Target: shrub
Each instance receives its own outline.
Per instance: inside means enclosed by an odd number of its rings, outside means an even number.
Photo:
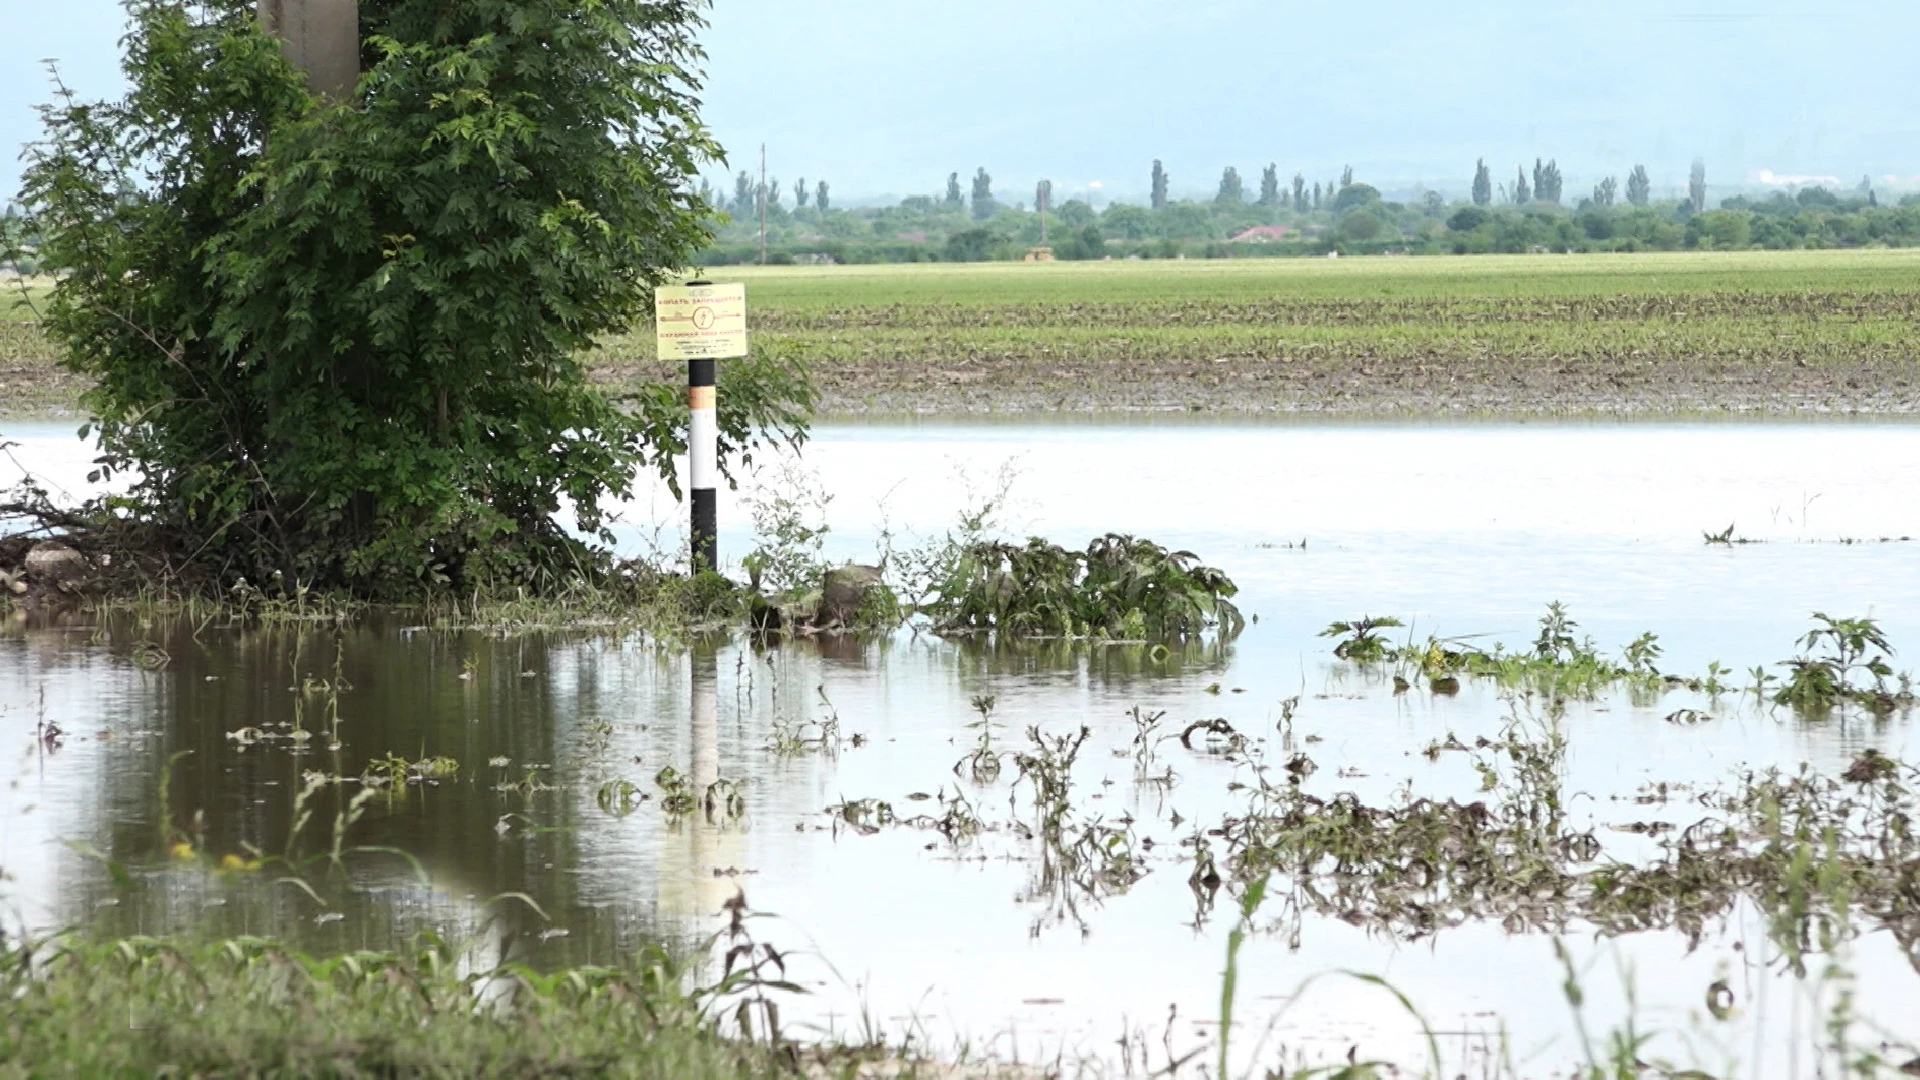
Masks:
[[[132,0],[122,100],[84,104],[66,93],[43,111],[47,137],[30,151],[22,194],[48,270],[60,275],[45,321],[71,367],[86,375],[107,471],[139,470],[127,508],[220,574],[394,596],[439,586],[553,582],[600,558],[554,517],[565,506],[586,536],[605,527],[604,501],[625,496],[643,468],[670,474],[684,405],[671,389],[618,402],[588,383],[580,358],[596,339],[647,317],[651,288],[708,240],[709,209],[691,191],[698,168],[718,151],[697,117],[698,10],[690,4],[575,0],[361,0],[367,68],[350,103],[319,100],[259,24],[252,0]],[[765,357],[735,373],[772,381],[740,392],[723,420],[728,449],[751,447],[764,424],[790,440],[802,437],[810,390],[790,367]]]

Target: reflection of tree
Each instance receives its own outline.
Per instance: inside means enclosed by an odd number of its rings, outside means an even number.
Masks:
[[[118,901],[99,912],[109,932],[271,933],[319,950],[401,942],[425,928],[479,930],[511,951],[557,963],[607,957],[655,940],[646,877],[611,902],[590,900],[580,892],[581,829],[602,824],[582,817],[579,778],[608,750],[606,717],[632,705],[609,666],[626,663],[619,651],[559,634],[495,638],[477,632],[409,633],[376,617],[353,627],[314,628],[275,623],[220,630],[180,621],[113,622],[98,637],[114,659],[115,714],[87,721],[120,732],[153,728],[157,737],[109,739],[98,796],[98,828],[73,823],[68,835],[96,833],[103,856],[124,867],[161,867],[147,888],[120,896],[96,866],[62,880],[62,919],[85,925],[103,900]],[[299,874],[316,893],[276,882],[292,875],[274,861],[254,872],[208,873],[222,857],[305,856],[329,850],[335,823],[366,787],[362,775],[388,754],[411,761],[440,756],[458,760],[457,775],[432,781],[405,778],[363,801],[364,817],[348,829],[347,847],[388,847],[417,856],[433,885],[424,887],[405,857],[352,853],[336,868],[322,858]],[[139,671],[130,659],[141,642],[167,657],[158,671]],[[526,904],[486,904],[503,894],[524,894],[553,920]],[[314,774],[344,780],[315,786],[303,806],[296,803]],[[176,844],[194,851],[191,861],[174,854]]]

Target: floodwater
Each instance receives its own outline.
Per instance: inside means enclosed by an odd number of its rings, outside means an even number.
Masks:
[[[1660,635],[1662,669],[1692,676],[1717,661],[1738,672],[1789,658],[1813,611],[1877,617],[1896,646],[1920,640],[1919,425],[1838,423],[1265,425],[1153,422],[823,426],[795,469],[826,494],[827,556],[871,562],[883,525],[900,548],[946,530],[960,508],[1011,478],[1006,528],[1071,544],[1114,530],[1192,550],[1239,582],[1245,633],[1157,652],[1135,645],[956,643],[917,633],[768,645],[727,637],[678,648],[635,637],[430,631],[383,619],[346,629],[15,619],[0,637],[0,901],[29,926],[101,925],[113,932],[274,933],[319,950],[392,947],[429,928],[535,964],[606,962],[654,940],[691,948],[739,889],[811,993],[782,1010],[801,1024],[1108,1071],[1157,1067],[1213,1041],[1232,899],[1200,907],[1178,841],[1242,803],[1243,765],[1164,744],[1172,786],[1136,783],[1130,710],[1167,711],[1171,724],[1222,716],[1277,754],[1305,749],[1317,766],[1306,789],[1385,803],[1402,790],[1469,798],[1478,784],[1458,755],[1422,756],[1435,739],[1497,734],[1515,707],[1471,682],[1458,697],[1404,694],[1335,660],[1318,631],[1337,618],[1394,615],[1429,633],[1526,645],[1548,601],[1558,601],[1610,653],[1646,630]],[[1235,1059],[1248,1067],[1373,1055],[1420,1066],[1428,1051],[1418,1023],[1381,987],[1334,973],[1379,975],[1408,997],[1436,1032],[1447,1074],[1474,1071],[1501,1045],[1527,1076],[1561,1071],[1583,1057],[1552,937],[1472,923],[1409,943],[1332,918],[1270,911],[1242,954]],[[1696,943],[1670,932],[1603,938],[1574,928],[1564,942],[1583,972],[1586,1029],[1603,1034],[1632,1016],[1654,1056],[1752,1077],[1806,1074],[1837,985],[1791,979],[1770,955],[1764,917],[1741,911]],[[1909,719],[1823,721],[1678,691],[1646,703],[1615,696],[1568,707],[1565,790],[1619,858],[1640,849],[1614,827],[1648,815],[1629,800],[1645,783],[1724,783],[1749,767],[1841,769],[1867,746],[1911,761],[1917,748]],[[1094,731],[1075,773],[1074,805],[1154,840],[1148,875],[1123,893],[1093,897],[1042,888],[1034,846],[1006,827],[959,846],[911,827],[864,833],[826,811],[849,800],[884,799],[904,818],[962,792],[990,824],[1019,820],[1027,793],[961,781],[953,766],[974,740],[975,698],[991,696],[998,748],[1023,746],[1026,729]],[[318,897],[270,872],[219,874],[207,866],[225,854],[326,852],[345,802],[326,787],[305,802],[312,819],[290,843],[307,774],[357,776],[388,755],[455,760],[452,775],[362,799],[342,846],[401,850],[353,855]],[[1920,1040],[1920,975],[1891,939],[1868,934],[1843,957],[1863,1022],[1875,1039]],[[14,425],[12,459],[62,490],[84,492],[87,454],[65,426]],[[668,765],[695,781],[738,780],[743,813],[671,818],[655,775]],[[618,535],[627,553],[677,549],[679,509],[659,490],[627,507]],[[846,740],[835,753],[776,754],[776,734],[835,717]],[[724,557],[751,550],[751,478],[722,500]],[[1705,990],[1722,978],[1738,1004],[1725,1022],[1707,1015]],[[1708,724],[1666,723],[1683,706],[1713,712]],[[1704,543],[1731,524],[1746,546]],[[1283,700],[1298,696],[1290,733],[1279,728]],[[623,806],[621,780],[650,799]],[[761,475],[792,490],[795,472]]]

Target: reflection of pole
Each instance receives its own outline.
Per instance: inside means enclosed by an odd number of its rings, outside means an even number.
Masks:
[[[696,789],[696,796],[704,799],[710,786],[719,779],[717,735],[717,656],[712,644],[703,642],[695,645],[691,657],[691,777]]]

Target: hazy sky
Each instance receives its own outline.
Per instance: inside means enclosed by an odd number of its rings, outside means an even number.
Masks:
[[[1383,0],[1301,3],[1290,0],[1058,0],[1039,6],[1027,0],[722,0],[711,15],[706,115],[738,167],[755,163],[763,140],[776,177],[830,180],[838,199],[939,191],[948,173],[986,165],[1002,195],[1016,199],[1044,175],[1066,196],[1097,185],[1112,198],[1142,195],[1152,159],[1164,159],[1177,192],[1210,193],[1224,165],[1235,164],[1251,187],[1266,162],[1325,181],[1350,163],[1360,178],[1393,189],[1421,183],[1455,194],[1465,191],[1475,157],[1486,156],[1500,180],[1536,156],[1559,158],[1572,191],[1644,161],[1662,192],[1683,184],[1690,159],[1705,157],[1715,186],[1757,184],[1766,176],[1895,177],[1920,188],[1920,85],[1909,53],[1920,36],[1920,5],[1908,0],[1625,0],[1571,5],[1561,0]],[[15,147],[35,131],[30,107],[47,96],[39,58],[57,56],[74,86],[96,94],[115,88],[120,11],[113,0],[73,0],[17,15],[0,45],[0,141]]]

